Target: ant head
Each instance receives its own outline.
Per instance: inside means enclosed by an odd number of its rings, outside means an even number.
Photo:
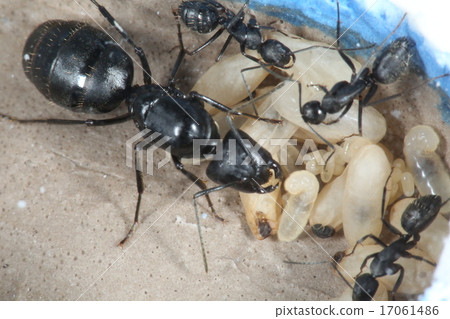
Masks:
[[[272,39],[268,39],[261,44],[258,49],[258,52],[266,63],[281,68],[285,69],[289,68],[293,66],[296,60],[295,54],[286,46],[284,44],[277,40]]]
[[[379,284],[377,280],[369,273],[365,273],[355,278],[355,284],[353,289],[352,298],[355,301],[371,301],[373,298],[378,288]]]
[[[306,123],[315,124],[320,124],[325,118],[327,113],[321,108],[321,105],[319,101],[314,100],[306,103],[300,109],[301,114],[303,119]]]
[[[427,195],[419,198],[415,200],[410,204],[407,207],[402,215],[401,220],[401,224],[407,233],[413,235],[418,234],[428,227],[433,221],[439,212],[439,211],[442,206],[442,198],[438,195]]]
[[[282,179],[282,173],[280,165],[273,159],[271,154],[243,131],[238,129],[232,129],[223,137],[222,149],[208,166],[206,172],[207,176],[213,181],[219,184],[223,184],[234,183],[233,188],[239,191],[249,193],[268,193],[273,191],[278,188],[279,184],[271,185],[272,181],[271,178],[273,175],[278,179]]]

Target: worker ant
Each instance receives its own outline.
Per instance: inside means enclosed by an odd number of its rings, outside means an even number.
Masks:
[[[384,46],[387,41],[397,30],[403,22],[406,17],[406,12],[397,25],[375,50],[372,53],[358,73],[353,63],[348,56],[344,53],[345,49],[340,48],[341,29],[340,28],[340,16],[339,1],[336,0],[337,10],[336,41],[337,46],[336,48],[343,61],[348,65],[352,72],[352,74],[350,82],[344,81],[337,82],[329,91],[325,86],[318,84],[308,84],[308,86],[314,86],[326,92],[321,101],[314,100],[309,101],[302,105],[300,98],[299,105],[299,110],[303,120],[310,130],[320,138],[332,151],[326,160],[325,167],[327,162],[335,154],[335,147],[314,129],[313,125],[323,124],[330,125],[336,123],[347,114],[353,104],[355,98],[359,98],[358,115],[358,129],[359,135],[362,135],[362,112],[364,107],[371,106],[396,98],[416,89],[425,84],[430,82],[450,75],[449,73],[431,78],[400,93],[396,94],[374,101],[372,99],[378,89],[378,84],[390,84],[398,80],[408,67],[409,63],[415,43],[412,39],[405,37],[401,37]],[[341,112],[336,118],[330,121],[325,121],[327,114],[333,114]],[[371,70],[368,66],[374,58]],[[328,232],[327,228],[319,231]],[[301,92],[301,87],[299,82],[299,92]],[[367,93],[363,94],[367,89]]]
[[[212,43],[226,30],[230,34],[215,61],[219,61],[223,55],[233,37],[240,45],[240,51],[246,57],[265,67],[270,66],[275,66],[279,68],[286,69],[292,67],[295,62],[296,57],[292,51],[278,40],[270,39],[264,41],[260,31],[261,29],[272,30],[277,30],[272,27],[258,25],[255,17],[253,15],[247,24],[243,23],[245,15],[244,10],[248,5],[251,0],[247,0],[236,14],[216,1],[212,0],[202,0],[198,1],[185,1],[173,12],[179,25],[179,17],[187,27],[193,31],[200,33],[209,33],[221,25],[219,29],[212,37],[199,47],[187,54],[192,55],[197,53]],[[261,55],[262,61],[246,53],[246,49],[255,50]]]
[[[361,135],[362,129],[361,125],[362,114],[362,108],[367,105],[377,90],[377,83],[389,84],[397,80],[400,76],[407,68],[411,49],[414,45],[413,41],[405,37],[396,40],[385,47],[376,59],[372,67],[372,73],[367,66],[378,51],[382,49],[384,44],[396,31],[399,28],[406,16],[406,13],[397,25],[372,54],[358,73],[353,63],[340,47],[341,30],[340,29],[340,16],[339,1],[336,0],[337,10],[336,42],[338,53],[352,71],[351,81],[341,81],[336,84],[329,91],[324,85],[314,84],[308,86],[315,86],[325,92],[325,94],[321,101],[310,101],[301,106],[300,104],[300,112],[305,123],[317,125],[318,124],[332,124],[337,122],[348,112],[356,97],[360,97],[358,128]],[[328,122],[324,122],[326,115],[336,113],[343,110],[336,119]],[[361,93],[368,88],[369,90],[363,99]]]
[[[313,84],[307,85],[317,87],[325,92],[322,102],[316,101],[310,101],[300,107],[300,112],[305,122],[312,124],[324,124],[329,125],[337,122],[347,113],[352,105],[355,98],[359,98],[358,117],[358,129],[360,136],[362,133],[362,109],[367,106],[372,106],[396,98],[416,89],[425,84],[430,82],[450,75],[449,73],[434,77],[404,91],[375,101],[371,101],[378,89],[378,84],[391,84],[398,80],[401,76],[407,70],[415,43],[412,39],[405,37],[398,38],[384,47],[384,45],[387,41],[397,30],[406,18],[406,12],[397,25],[373,52],[361,68],[357,74],[353,63],[350,59],[339,46],[341,34],[340,27],[340,18],[339,1],[336,0],[337,8],[337,16],[336,39],[338,53],[351,70],[352,74],[350,82],[346,81],[341,81],[337,83],[329,90],[324,86],[319,84]],[[328,122],[324,122],[325,118],[327,114],[334,114],[342,111],[337,118]],[[371,71],[368,66],[373,60]],[[363,97],[362,94],[368,88],[367,92]]]
[[[410,258],[430,264],[432,266],[437,266],[434,262],[422,257],[411,254],[409,250],[414,249],[420,240],[420,233],[424,231],[435,219],[440,210],[450,199],[442,202],[442,198],[438,195],[427,195],[417,198],[406,207],[401,217],[401,225],[405,232],[403,233],[388,222],[385,218],[384,206],[386,198],[387,187],[385,186],[383,192],[381,218],[383,223],[389,231],[399,238],[388,244],[372,234],[365,235],[357,241],[350,253],[338,252],[333,256],[331,264],[338,274],[352,290],[352,299],[360,301],[369,301],[373,299],[378,289],[379,285],[377,278],[392,275],[400,273],[392,289],[392,299],[395,295],[402,282],[405,270],[401,265],[395,262],[400,258]],[[339,265],[343,259],[355,253],[356,248],[369,238],[373,240],[375,244],[381,246],[382,250],[371,254],[365,257],[360,267],[360,272],[356,275],[354,285],[350,284],[338,268],[343,268]],[[316,262],[294,262],[289,260],[284,263],[295,264],[310,265],[324,263],[324,261]],[[371,260],[368,273],[361,273],[369,261]]]
[[[271,154],[243,131],[235,128],[229,116],[226,117],[231,128],[216,149],[221,150],[216,153],[215,157],[208,165],[206,171],[207,178],[220,185],[212,188],[205,189],[194,194],[193,199],[198,228],[199,226],[199,220],[196,199],[202,196],[206,196],[211,193],[217,191],[230,187],[245,193],[256,193],[263,194],[273,192],[278,188],[283,176],[280,164],[273,159]],[[272,230],[268,223],[261,223],[260,228],[260,233],[270,234]],[[207,264],[203,244],[201,242],[205,268],[207,272]],[[269,183],[272,177],[279,181],[277,184],[264,186]],[[199,227],[199,234],[201,235]]]
[[[432,223],[439,212],[440,208],[445,205],[448,200],[443,203],[440,195],[425,195],[415,200],[407,206],[401,217],[401,224],[407,234],[404,234],[388,222],[383,213],[382,220],[387,229],[400,238],[387,245],[376,236],[369,234],[359,239],[349,254],[337,253],[334,259],[338,263],[344,258],[353,254],[357,246],[363,243],[366,239],[370,238],[375,241],[375,244],[382,246],[383,249],[366,257],[360,267],[360,273],[356,276],[353,288],[342,275],[333,262],[333,266],[351,289],[353,289],[352,300],[367,301],[372,300],[378,288],[379,284],[377,278],[398,273],[399,276],[392,290],[393,299],[402,282],[404,274],[404,268],[399,264],[395,263],[400,257],[407,258],[412,258],[436,266],[435,263],[420,256],[413,255],[407,251],[415,247],[420,239],[420,233],[424,230]],[[370,259],[372,260],[369,266],[371,272],[360,274]]]
[[[279,120],[259,118],[255,115],[239,112],[196,92],[184,93],[174,87],[174,79],[185,54],[180,33],[179,38],[181,48],[167,86],[162,86],[152,83],[151,73],[147,58],[142,48],[138,47],[127,33],[104,7],[94,0],[90,0],[108,21],[133,48],[140,60],[143,69],[144,85],[132,85],[133,75],[133,62],[125,51],[104,32],[83,22],[75,21],[52,20],[43,23],[32,32],[25,44],[23,55],[23,66],[26,76],[47,99],[61,106],[76,112],[95,113],[105,113],[117,108],[124,99],[128,108],[127,113],[112,118],[79,120],[59,119],[20,119],[1,113],[0,117],[20,123],[41,123],[61,125],[76,125],[101,126],[117,124],[132,119],[140,131],[149,130],[169,138],[161,148],[170,146],[172,159],[177,169],[203,190],[207,189],[205,183],[196,176],[184,168],[181,158],[194,158],[193,144],[196,139],[216,141],[216,144],[201,147],[199,156],[203,158],[214,152],[220,138],[216,124],[210,115],[204,110],[203,103],[208,103],[221,111],[233,116],[244,116],[272,123],[280,123]],[[126,236],[118,245],[123,245],[135,230],[139,220],[140,205],[144,187],[143,174],[141,170],[140,156],[135,157],[135,168],[138,194],[134,222]],[[224,220],[216,214],[212,202],[206,193],[208,203],[212,213],[217,219]],[[260,168],[261,163],[252,162],[253,167]],[[140,151],[139,146],[135,146],[135,151]],[[150,147],[151,142],[142,149]]]

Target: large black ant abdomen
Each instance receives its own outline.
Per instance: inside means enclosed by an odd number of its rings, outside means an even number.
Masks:
[[[26,42],[23,52],[23,67],[27,77],[46,98],[56,104],[76,112],[93,113],[105,113],[117,108],[127,95],[133,79],[133,64],[131,58],[104,32],[85,23],[76,21],[51,20],[40,25],[33,31]]]

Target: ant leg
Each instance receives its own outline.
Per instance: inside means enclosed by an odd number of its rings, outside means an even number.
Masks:
[[[194,194],[193,199],[193,204],[194,206],[197,225],[198,232],[200,241],[203,260],[204,264],[205,271],[207,274],[208,270],[208,267],[205,248],[204,246],[203,239],[201,231],[200,222],[196,200],[198,197],[203,196],[208,196],[208,199],[209,198],[208,194],[212,192],[221,190],[228,187],[232,187],[234,185],[238,183],[239,182],[233,182],[226,184],[222,185],[212,188],[203,190]]]
[[[231,41],[231,39],[234,37],[230,34],[227,38],[220,52],[219,53],[219,54],[215,60],[217,62],[221,59],[224,54],[225,51]]]
[[[318,48],[322,48],[330,50],[335,50],[344,52],[345,51],[357,51],[370,49],[374,47],[376,45],[370,45],[365,47],[353,48],[338,48],[334,47],[331,45],[313,45],[311,46],[293,51],[294,54],[309,50]]]
[[[339,54],[344,61],[350,68],[352,71],[352,80],[356,73],[356,69],[354,65],[350,59],[340,48],[340,40],[341,36],[340,31],[340,15],[339,0],[336,0],[337,8],[337,20],[336,35],[336,39],[337,49]]]
[[[185,176],[197,185],[200,189],[204,190],[208,189],[207,188],[204,182],[199,178],[190,172],[185,169],[183,165],[180,161],[180,158],[174,155],[172,155],[172,159],[177,169],[181,171]],[[205,195],[212,214],[215,218],[223,222],[225,220],[217,214],[215,210],[212,202],[210,198],[206,193]]]
[[[0,117],[14,122],[23,123],[40,123],[62,125],[76,125],[97,126],[101,126],[112,125],[122,123],[128,120],[130,120],[132,115],[128,113],[112,118],[106,119],[97,119],[99,120],[93,119],[81,120],[59,119],[20,119],[0,113]]]
[[[340,278],[344,281],[349,288],[353,290],[353,286],[349,283],[342,273],[340,272],[338,268],[334,262],[331,263],[332,266],[338,274]]]
[[[253,56],[246,53],[245,48],[246,40],[244,40],[240,45],[240,50],[242,55],[251,60],[257,63],[262,67],[268,67],[272,65],[268,64],[262,62],[258,59]]]
[[[242,19],[244,15],[244,11],[247,6],[248,8],[249,1],[251,0],[247,0],[243,5],[236,15],[230,20],[227,26],[227,30],[231,29],[241,18],[242,16]]]
[[[295,82],[297,81],[292,79],[292,75],[288,77],[283,76],[275,72],[269,68],[272,65],[263,63],[261,61],[250,55],[242,53],[244,56],[259,64],[258,66],[249,67],[247,68],[241,69],[241,73],[260,68],[264,69],[267,72],[271,75],[278,79],[282,81],[288,81]],[[243,77],[242,73],[241,76]],[[245,83],[245,78],[244,81]]]
[[[227,115],[227,121],[229,125],[231,130],[236,138],[238,142],[244,150],[249,158],[250,158],[252,163],[256,162],[255,161],[254,155],[252,153],[245,144],[244,141],[236,128],[232,122],[231,117],[230,115]],[[261,147],[258,143],[257,145],[260,147]]]
[[[282,88],[285,84],[286,83],[282,82],[280,83],[279,83],[273,88],[267,92],[261,95],[254,98],[253,97],[253,101],[248,101],[239,105],[239,106],[234,109],[239,110],[246,107],[251,104],[255,102],[263,99],[269,96],[273,93]]]
[[[326,86],[319,84],[307,84],[307,87],[309,87],[313,86],[321,90],[326,94],[329,92]]]
[[[237,111],[230,108],[210,98],[200,94],[197,92],[193,91],[189,93],[189,94],[191,98],[196,98],[201,100],[209,104],[219,110],[226,113],[231,114],[229,115],[243,116],[257,120],[258,120],[274,124],[281,124],[282,122],[281,120],[271,119],[259,117],[254,115],[242,112]]]
[[[362,122],[363,102],[361,100],[361,94],[358,98],[358,132],[361,137],[362,135]],[[369,89],[372,90],[372,87]],[[366,96],[367,98],[367,95]]]
[[[251,67],[245,68],[240,70],[240,74],[243,81],[245,85],[248,95],[249,98],[252,105],[252,107],[256,116],[260,116],[259,115],[256,108],[252,94],[250,90],[250,88],[245,78],[244,73],[245,72],[253,70],[259,68],[259,66],[254,66],[256,67]]]
[[[141,156],[138,156],[138,152],[143,152],[146,148],[151,147],[149,143],[145,142],[145,145],[142,146],[142,142],[136,144],[134,148],[135,156],[135,163],[136,181],[137,187],[138,197],[136,205],[134,221],[130,229],[125,237],[120,241],[119,246],[122,247],[125,243],[131,236],[134,232],[139,222],[139,214],[141,201],[143,192],[144,192],[145,186],[143,179],[143,169],[142,160]]]
[[[144,84],[152,84],[151,77],[151,73],[148,61],[144,51],[141,47],[138,47],[127,33],[119,24],[114,18],[106,9],[105,7],[100,5],[94,0],[90,1],[97,7],[100,12],[108,21],[121,35],[129,44],[133,47],[136,54],[139,58],[141,62],[143,70]]]
[[[222,31],[219,33],[221,33],[226,29],[230,34],[224,44],[218,56],[215,61],[217,62],[221,59],[233,36],[230,31],[231,28],[239,21],[240,21],[241,17],[243,18],[244,14],[244,9],[248,6],[249,0],[247,0],[243,5],[236,15],[234,15],[233,19],[232,17],[228,23],[226,28],[222,27]],[[227,15],[233,14],[231,12],[231,11],[227,10]]]
[[[338,268],[340,268],[346,272],[346,271],[340,264],[343,258],[347,256],[343,250],[342,252],[338,252],[333,256],[331,261],[331,265],[336,272],[337,272],[340,277],[347,285],[352,291],[353,289],[353,287],[347,280]],[[347,271],[347,275],[349,275]]]
[[[362,99],[360,95],[359,97],[358,114],[358,130],[360,135],[362,136],[362,109],[367,105],[370,100],[374,95],[377,92],[378,86],[376,83],[372,83],[367,93],[364,97],[364,99]]]
[[[370,87],[369,91],[367,93],[364,97],[361,104],[360,104],[362,108],[366,106],[375,94],[376,93],[378,89],[378,85],[375,83],[373,83]]]
[[[395,300],[395,295],[403,279],[404,275],[404,269],[401,265],[397,264],[393,264],[394,267],[392,267],[394,271],[392,274],[394,274],[400,271],[400,274],[393,288],[392,293],[392,299]]]
[[[171,76],[169,82],[169,86],[173,86],[175,80],[174,80],[176,73],[177,73],[180,66],[185,55],[186,54],[190,55],[194,55],[217,39],[225,29],[223,28],[219,29],[219,31],[214,34],[213,37],[197,49],[191,52],[186,50],[183,42],[181,30],[181,25],[179,21],[179,17],[175,10],[174,12],[173,10],[177,24],[177,33],[179,42],[180,50],[176,61],[173,68]]]
[[[252,154],[248,148],[246,146],[241,136],[236,128],[232,122],[231,117],[230,115],[227,115],[227,122],[229,125],[231,130],[236,138],[238,142],[250,158],[251,158],[252,162],[254,162],[254,158]]]
[[[350,109],[353,104],[353,100],[346,105],[344,109],[339,116],[339,117],[331,121],[327,122],[323,122],[323,124],[327,125],[331,125],[338,122],[341,118],[345,116],[346,114]]]
[[[244,75],[244,72],[246,72],[261,68],[263,68],[265,71],[279,79],[283,81],[290,81],[294,82],[296,81],[292,80],[292,75],[289,77],[284,77],[276,73],[264,66],[260,65],[257,66],[249,67],[240,70],[240,74],[243,81],[245,85],[248,95],[250,101],[247,103],[245,103],[236,108],[236,110],[240,110],[241,109],[249,104],[251,104],[253,109],[256,116],[260,116],[259,115],[256,108],[255,102],[258,100],[268,96],[272,93],[279,89],[280,88],[275,88],[266,93],[259,97],[255,98],[253,98],[253,96],[250,90],[250,87],[247,82]]]
[[[196,49],[192,51],[189,51],[185,49],[185,53],[188,55],[194,55],[202,50],[206,47],[213,43],[213,42],[218,39],[225,29],[224,27],[221,27],[214,35],[199,47]],[[180,26],[181,24],[179,20],[179,16],[175,8],[172,12],[175,17],[179,32],[181,33],[181,29]]]
[[[324,143],[332,149],[332,152],[328,157],[325,162],[325,169],[328,162],[334,154],[336,150],[333,144],[331,143],[318,133],[309,123],[304,120],[304,122],[314,134],[320,138]],[[303,109],[301,99],[302,98],[301,91],[301,83],[298,83],[299,97],[299,103],[300,113],[302,116],[303,119]],[[323,87],[324,90],[327,90],[325,89],[327,88]]]
[[[385,206],[387,189],[387,185],[390,179],[393,172],[393,170],[391,170],[391,172],[387,179],[383,189],[382,203],[381,208],[381,218],[384,225],[393,233],[401,237],[403,234],[395,227],[388,222],[385,218]]]
[[[378,253],[374,253],[368,256],[366,256],[366,257],[361,265],[360,270],[360,271],[357,275],[357,277],[361,274],[363,269],[367,264],[368,260],[372,258],[374,258],[380,253],[376,252]]]
[[[363,107],[368,106],[373,106],[377,104],[382,103],[387,101],[401,96],[422,86],[435,80],[446,77],[450,76],[450,73],[446,73],[432,78],[425,81],[417,85],[407,89],[404,91],[400,93],[377,100],[369,103],[368,100],[363,106]]]
[[[336,150],[333,144],[332,144],[323,137],[315,130],[313,128],[309,123],[305,122],[305,123],[315,135],[316,135],[323,141],[332,149],[332,153],[329,155],[325,161],[324,166],[325,167],[324,170],[326,170],[326,167],[328,162],[332,157],[334,154]]]
[[[170,87],[174,86],[175,76],[178,71],[178,70],[187,51],[185,49],[183,42],[180,24],[176,15],[177,25],[177,32],[180,49],[180,50],[173,68],[172,71],[168,86]]]
[[[358,244],[360,244],[366,240],[368,238],[370,238],[374,240],[376,244],[377,244],[385,248],[388,246],[385,243],[375,236],[371,234],[369,234],[362,237],[362,238],[358,240],[350,253],[345,256],[349,256],[353,254]]]
[[[402,257],[408,258],[412,258],[416,260],[425,262],[431,265],[432,266],[436,267],[436,263],[429,260],[423,257],[415,255],[413,255],[407,252],[404,252],[407,254],[402,254]]]

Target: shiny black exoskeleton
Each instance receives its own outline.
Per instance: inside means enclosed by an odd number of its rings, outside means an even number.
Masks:
[[[378,88],[378,83],[385,84],[389,84],[395,82],[407,69],[412,50],[415,44],[412,39],[405,37],[398,38],[385,47],[377,57],[374,62],[371,71],[367,66],[370,60],[370,58],[357,74],[354,65],[347,55],[339,48],[340,36],[340,22],[339,1],[336,1],[337,5],[337,26],[336,30],[337,36],[337,49],[341,57],[352,70],[352,77],[350,81],[341,81],[337,83],[329,90],[325,87],[321,85],[316,85],[326,93],[321,101],[309,101],[300,107],[300,112],[304,121],[311,124],[318,124],[323,123],[327,114],[333,114],[342,111],[338,118],[324,124],[333,124],[340,120],[349,110],[355,98],[360,98],[358,128],[361,135],[362,129],[362,107],[379,103],[379,101],[371,103],[371,100]],[[406,13],[397,26],[388,36],[374,53],[371,57],[380,50],[385,41],[394,33],[403,21],[406,15]],[[384,98],[383,101],[399,96],[399,94],[388,98]],[[362,98],[362,93],[368,88],[368,92]]]
[[[171,155],[177,159],[193,157],[193,144],[195,139],[199,139],[212,140],[220,138],[216,125],[209,113],[204,109],[202,100],[192,95],[186,95],[182,92],[171,86],[162,88],[157,85],[152,84],[134,87],[131,94],[127,99],[128,108],[134,122],[140,131],[147,129],[153,132],[158,132],[162,136],[171,138],[162,147],[170,146]],[[211,153],[214,149],[212,144],[201,149],[200,155],[203,156]]]
[[[222,146],[222,154],[218,153],[221,157],[210,162],[206,171],[208,178],[218,184],[231,184],[231,187],[241,192],[250,193],[266,193],[274,191],[277,187],[272,185],[263,187],[270,179],[272,175],[270,169],[274,171],[275,179],[282,180],[282,173],[280,165],[274,160],[269,152],[260,146],[246,133],[240,130],[236,130],[237,132],[230,130],[223,139]]]
[[[388,84],[395,82],[406,70],[408,66],[408,62],[411,56],[411,51],[415,44],[413,40],[405,37],[402,37],[395,40],[385,47],[375,61],[372,67],[372,73],[368,68],[364,68],[358,75],[354,75],[356,71],[353,64],[349,64],[352,69],[353,74],[351,82],[343,81],[339,82],[333,86],[331,90],[326,92],[323,98],[321,107],[324,112],[332,114],[338,112],[344,108],[344,115],[348,110],[356,97],[358,97],[365,89],[369,88],[369,90],[362,100],[362,106],[368,105],[371,99],[376,92],[378,87],[377,83]]]
[[[412,255],[408,251],[415,247],[420,239],[420,233],[428,227],[434,220],[440,209],[446,202],[442,203],[441,197],[437,195],[426,195],[415,200],[407,206],[401,217],[401,224],[407,234],[402,233],[383,218],[382,219],[384,224],[390,231],[399,236],[399,238],[388,245],[372,234],[367,235],[358,240],[353,249],[347,256],[352,255],[357,246],[369,238],[373,239],[375,243],[383,247],[381,251],[370,255],[365,258],[360,269],[362,270],[370,259],[373,259],[369,267],[371,273],[365,273],[357,276],[353,288],[352,300],[367,301],[372,300],[378,288],[377,278],[395,274],[399,272],[399,276],[392,290],[392,296],[396,293],[403,279],[404,269],[400,264],[394,263],[400,258],[413,258],[417,260],[426,262],[431,265],[435,266],[435,263],[419,256]],[[341,259],[346,256],[338,258]]]
[[[183,1],[178,8],[177,13],[188,28],[195,32],[202,33],[209,33],[216,29],[220,25],[224,23],[227,19],[235,15],[229,10],[216,1],[207,1]]]
[[[434,266],[434,263],[422,257],[413,255],[407,252],[416,246],[417,242],[411,239],[413,235],[407,234],[402,236],[391,244],[387,245],[382,241],[373,235],[368,235],[360,239],[357,244],[362,243],[365,239],[370,238],[374,239],[376,243],[385,248],[379,252],[370,255],[365,258],[361,266],[361,270],[365,267],[369,259],[373,259],[369,266],[370,272],[357,276],[353,290],[352,299],[360,301],[368,301],[372,300],[377,290],[374,287],[378,288],[378,283],[376,278],[395,274],[399,272],[399,276],[392,290],[392,295],[394,296],[402,281],[404,273],[404,269],[400,264],[394,263],[400,258],[413,258],[417,260],[426,262]]]
[[[437,195],[426,195],[419,198],[414,201],[407,207],[402,215],[401,220],[401,224],[403,228],[408,234],[412,234],[415,236],[415,240],[418,241],[417,235],[428,227],[432,223],[439,212],[441,207],[445,205],[447,202],[442,203],[441,197]]]
[[[246,133],[233,127],[226,135],[221,143],[217,145],[217,152],[214,158],[209,164],[206,171],[208,178],[220,185],[194,194],[194,206],[197,213],[196,198],[217,191],[230,187],[242,192],[249,193],[257,193],[262,194],[271,192],[278,188],[279,184],[283,177],[280,165],[274,160],[269,152],[262,147]],[[259,232],[264,239],[269,236],[272,230],[268,223],[261,222],[259,226]],[[275,185],[267,185],[273,177],[278,181]]]
[[[105,33],[85,23],[76,21],[50,20],[37,27],[27,39],[23,52],[23,66],[26,76],[47,99],[72,111],[90,113],[105,113],[117,108],[124,99],[130,89],[133,77],[133,64],[131,58]]]
[[[271,39],[264,41],[260,31],[262,29],[274,29],[270,27],[259,26],[256,20],[253,16],[246,25],[244,21],[245,14],[244,9],[248,6],[249,0],[246,1],[240,11],[236,14],[214,0],[201,0],[199,1],[184,1],[174,13],[177,17],[179,17],[188,28],[196,32],[203,33],[208,33],[214,30],[219,25],[221,25],[220,29],[208,40],[198,48],[187,54],[191,55],[197,53],[213,42],[226,30],[229,35],[216,60],[219,60],[222,56],[232,38],[234,38],[240,45],[241,53],[248,58],[262,65],[267,66],[272,65],[281,68],[290,68],[295,62],[295,55],[291,50],[279,41]],[[246,53],[246,49],[255,50],[261,55],[263,62],[256,58]]]
[[[170,146],[171,155],[176,168],[200,188],[206,190],[206,184],[196,176],[184,169],[181,159],[194,157],[194,139],[221,141],[215,122],[203,106],[204,101],[228,114],[245,116],[278,124],[278,120],[259,118],[253,115],[232,110],[226,106],[196,92],[186,94],[175,88],[174,78],[185,54],[180,33],[179,38],[181,48],[173,70],[169,85],[164,87],[152,83],[150,68],[145,53],[133,41],[126,32],[103,6],[99,5],[96,0],[90,0],[100,12],[132,47],[139,58],[143,69],[144,85],[131,85],[133,77],[133,65],[131,59],[114,40],[101,31],[82,22],[53,20],[40,25],[30,36],[25,44],[23,65],[26,74],[32,82],[45,97],[59,105],[75,111],[94,113],[108,112],[115,108],[125,99],[128,107],[128,113],[116,117],[97,120],[33,119],[19,119],[2,114],[0,116],[20,123],[37,123],[99,126],[116,124],[132,119],[140,131],[153,133],[157,133],[167,141],[162,147]],[[135,156],[135,165],[138,195],[133,225],[127,235],[120,243],[121,246],[133,232],[138,223],[141,199],[144,187],[141,157]],[[215,143],[200,147],[200,152],[195,154],[201,158],[215,151]],[[153,146],[156,141],[151,141],[146,144],[138,143],[133,147],[136,152]],[[207,195],[208,203],[213,213],[218,219],[211,201]]]

